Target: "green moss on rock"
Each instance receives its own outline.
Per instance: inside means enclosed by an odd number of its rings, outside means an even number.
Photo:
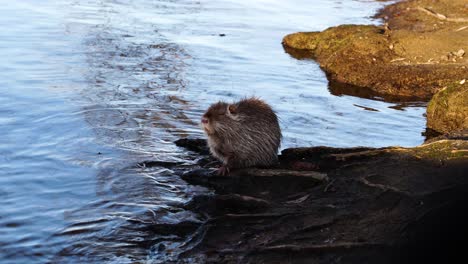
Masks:
[[[433,96],[427,108],[427,127],[432,129],[441,133],[448,133],[468,129],[468,83],[460,84],[459,83],[450,85]]]
[[[342,26],[332,27],[322,32],[301,32],[288,35],[283,39],[283,44],[290,48],[299,49],[306,49],[314,52],[316,57],[329,58],[332,54],[343,53],[357,52],[357,55],[376,55],[384,49],[384,44],[386,44],[386,38],[382,33],[383,31],[381,27],[366,25],[340,25]]]
[[[402,100],[406,99],[410,100],[421,99],[427,100],[444,86],[453,81],[454,77],[463,75],[466,70],[454,65],[442,69],[438,65],[422,64],[414,65],[396,64],[392,61],[399,58],[394,50],[390,49],[391,41],[383,28],[371,25],[342,25],[329,28],[321,32],[301,32],[288,35],[284,37],[283,44],[288,52],[293,56],[300,59],[301,55],[316,59],[327,73],[330,79],[337,82],[367,88],[384,97],[390,97],[399,96]],[[302,53],[297,51],[307,51]]]
[[[318,62],[331,81],[367,89],[387,99],[398,97],[400,101],[405,100],[429,100],[436,93],[449,84],[467,77],[468,57],[449,55],[456,51],[468,49],[466,40],[468,36],[468,31],[460,31],[458,23],[447,23],[434,25],[434,18],[420,10],[420,6],[430,6],[451,14],[457,13],[463,0],[441,0],[435,2],[431,0],[410,0],[399,2],[388,6],[382,10],[380,14],[386,21],[387,26],[361,25],[343,25],[329,28],[321,32],[300,32],[284,36],[283,43],[286,51],[297,59],[312,58]]]
[[[405,149],[407,151],[412,155],[420,158],[436,160],[466,159],[468,159],[468,142],[465,140],[441,140],[430,143],[421,145],[417,147]]]

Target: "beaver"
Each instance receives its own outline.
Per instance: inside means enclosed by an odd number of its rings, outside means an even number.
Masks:
[[[229,173],[230,169],[252,167],[263,167],[270,166],[276,163],[278,158],[277,154],[280,144],[282,136],[277,116],[270,106],[260,99],[254,97],[243,99],[235,103],[230,104],[220,101],[210,106],[203,116],[201,122],[203,128],[208,138],[208,144],[211,154],[223,163],[218,172],[219,175],[225,175]]]

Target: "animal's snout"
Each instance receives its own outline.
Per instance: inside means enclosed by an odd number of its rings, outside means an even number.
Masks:
[[[201,121],[203,124],[207,124],[208,123],[208,119],[203,117],[201,120]]]

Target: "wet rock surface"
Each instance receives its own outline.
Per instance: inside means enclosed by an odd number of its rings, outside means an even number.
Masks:
[[[201,222],[185,222],[180,225],[157,227],[160,233],[172,233],[187,241],[184,253],[173,259],[174,263],[411,263],[429,260],[448,260],[455,257],[456,249],[466,231],[466,219],[459,215],[468,201],[466,194],[468,190],[468,141],[460,139],[442,139],[414,148],[340,148],[320,147],[287,149],[283,151],[277,167],[266,169],[246,169],[234,171],[228,176],[217,176],[213,168],[216,162],[208,156],[194,152],[198,164],[187,166],[169,164],[184,180],[194,185],[200,185],[212,190],[212,194],[198,196],[183,207],[198,214],[205,220]],[[204,152],[206,148],[204,140],[183,139],[177,145]],[[158,253],[163,254],[167,251],[164,245],[158,245]]]
[[[425,0],[413,0],[400,2],[387,6],[377,16],[384,20],[385,24],[381,26],[363,25],[344,25],[330,28],[322,32],[301,32],[288,35],[282,40],[285,50],[297,59],[312,58],[318,61],[331,81],[348,84],[372,91],[389,100],[428,100],[436,93],[451,83],[465,79],[468,68],[468,62],[465,52],[468,48],[467,6],[465,0],[443,0],[439,1]],[[354,88],[349,90],[351,95],[357,94]],[[346,93],[346,89],[341,89],[341,93]]]

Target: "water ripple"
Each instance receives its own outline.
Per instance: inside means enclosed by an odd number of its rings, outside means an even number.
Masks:
[[[194,246],[202,235],[197,228],[203,217],[184,210],[184,205],[196,194],[209,192],[205,189],[188,185],[175,175],[169,166],[137,166],[146,160],[169,164],[192,164],[194,157],[172,144],[175,139],[189,136],[202,137],[198,123],[203,111],[215,100],[231,101],[248,95],[257,95],[271,103],[279,115],[284,133],[283,147],[315,145],[342,146],[418,145],[422,140],[424,104],[399,104],[346,95],[335,87],[329,87],[324,74],[314,61],[299,61],[286,54],[281,46],[281,37],[294,31],[321,30],[329,26],[345,23],[375,23],[367,18],[383,4],[372,1],[342,0],[296,1],[193,1],[189,0],[127,1],[40,1],[6,1],[0,7],[0,53],[0,124],[2,135],[0,139],[0,263],[167,263],[175,260],[181,252]],[[176,223],[182,228],[175,230],[169,227]]]

